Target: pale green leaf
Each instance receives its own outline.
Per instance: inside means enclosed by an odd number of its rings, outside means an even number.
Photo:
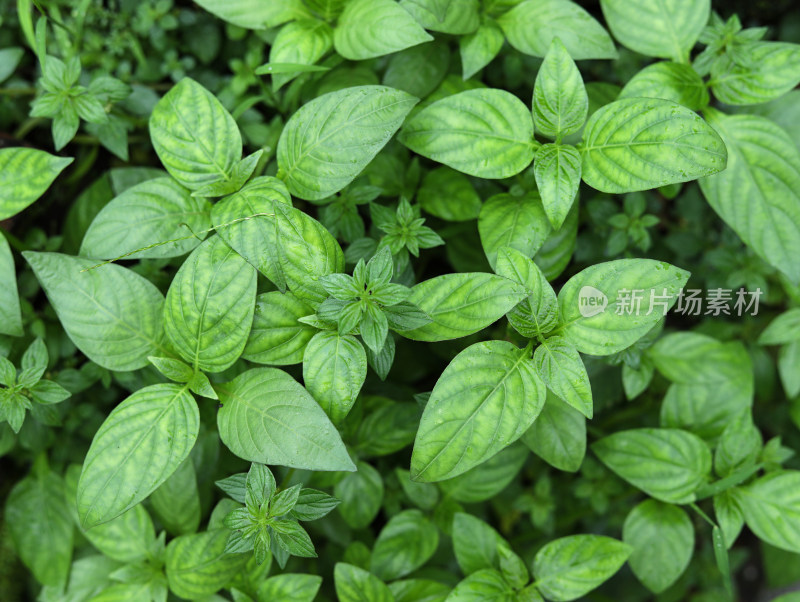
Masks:
[[[529,257],[533,256],[544,243],[551,231],[551,228],[540,198],[534,191],[518,197],[508,193],[502,193],[491,197],[483,204],[478,219],[478,228],[483,249],[492,268],[496,264],[498,252],[505,247],[510,247]]]
[[[243,373],[229,383],[217,387],[222,407],[216,416],[221,440],[235,454],[248,461],[287,466],[311,470],[355,470],[354,466],[347,453],[337,430],[311,395],[288,374],[273,368],[257,368]]]
[[[109,521],[140,502],[166,480],[187,456],[197,438],[199,427],[199,411],[195,401],[185,388],[175,384],[158,384],[146,387],[131,395],[111,412],[96,433],[86,457],[78,486],[77,505],[81,523],[85,529]]]
[[[787,134],[778,126],[766,118],[747,115],[728,116],[709,110],[708,115],[709,121],[722,137],[728,149],[728,170],[701,180],[700,185],[704,195],[717,214],[763,259],[783,272],[794,281],[800,280],[800,263],[796,260],[800,253],[800,153]]]
[[[478,28],[480,21],[480,0],[468,0],[448,1],[443,4],[442,0],[401,0],[400,5],[406,10],[427,30],[456,35],[463,35],[472,33]]]
[[[545,400],[544,385],[535,371],[527,350],[521,350],[506,341],[488,341],[474,344],[463,351],[448,365],[435,385],[422,417],[413,450],[411,464],[412,479],[422,481],[439,481],[459,475],[487,460],[522,436],[540,412]]]
[[[337,52],[346,59],[355,60],[362,60],[392,53],[433,39],[406,10],[393,0],[353,0],[348,3],[340,16],[334,32],[334,44]]]
[[[580,148],[583,158],[583,181],[602,192],[619,193],[650,189],[668,184],[685,182],[725,170],[727,157],[725,145],[717,132],[695,113],[683,106],[669,100],[637,98],[623,98],[601,108],[590,117],[585,127]]]
[[[206,199],[192,197],[188,191],[168,176],[149,180],[128,189],[105,206],[94,219],[84,237],[80,252],[84,256],[102,259],[113,259],[124,254],[126,259],[172,257],[184,255],[194,249],[200,242],[211,225],[209,217],[211,206]],[[145,249],[156,243],[162,243],[178,238],[185,239]]]
[[[378,578],[388,581],[402,577],[416,570],[426,563],[435,552],[439,541],[438,532],[434,524],[429,521],[421,511],[413,509],[403,511],[393,516],[380,531],[373,547],[370,569]]]
[[[586,428],[586,420],[583,414],[567,404],[552,393],[548,393],[546,402],[539,416],[522,437],[522,441],[528,448],[557,469],[569,472],[576,472],[580,467],[585,456],[587,439]]]
[[[36,149],[17,147],[0,149],[0,220],[4,220],[22,211],[43,195],[57,177],[73,160],[72,158],[58,157]]]
[[[737,494],[736,498],[747,525],[760,539],[776,547],[796,553],[800,553],[800,471],[780,471],[763,476],[747,486],[736,490]]]
[[[711,453],[707,445],[696,435],[679,429],[663,429],[641,428],[617,432],[594,443],[592,449],[602,462],[621,477],[654,498],[670,503],[686,504],[694,501],[696,490],[708,480],[711,469]]]
[[[512,47],[523,53],[544,58],[553,39],[558,37],[565,46],[572,58],[576,60],[589,59],[613,59],[617,57],[617,52],[613,42],[607,31],[586,11],[575,3],[568,0],[525,0],[497,19]]]
[[[308,17],[310,15],[302,0],[271,0],[267,2],[260,0],[198,0],[197,4],[221,19],[240,27],[248,29],[268,29],[294,19]]]
[[[5,283],[0,289],[0,334],[4,335],[19,336],[23,335],[21,311],[16,278],[14,260],[8,243],[5,236],[0,232],[0,282]]]
[[[165,568],[170,590],[180,598],[192,600],[202,599],[212,595],[227,585],[244,567],[248,559],[248,555],[224,553],[230,531],[226,529],[216,529],[195,534],[178,536],[167,545]]]
[[[670,58],[676,61],[686,61],[692,48],[708,22],[711,6],[711,0],[601,0],[601,7],[605,18],[612,33],[621,44],[641,54],[663,58]]]
[[[296,573],[286,573],[271,577],[260,583],[258,587],[258,600],[272,600],[284,602],[313,602],[322,583],[322,576]]]
[[[534,175],[541,198],[542,205],[553,229],[559,229],[563,224],[576,198],[581,179],[582,168],[580,152],[574,147],[569,145],[545,144],[538,149],[535,157],[534,170]]]
[[[620,569],[632,552],[631,546],[609,537],[594,535],[575,535],[554,540],[542,547],[536,555],[533,562],[533,571],[537,588],[549,601],[562,602],[578,599],[604,582]]]
[[[459,38],[459,44],[463,75],[465,80],[470,78],[487,65],[497,56],[504,43],[504,35],[502,30],[495,21],[487,17],[473,33]]]
[[[297,319],[313,314],[311,307],[291,294],[274,291],[257,296],[253,325],[242,355],[245,359],[256,363],[271,365],[288,365],[301,363],[307,344],[318,330],[299,321]]]
[[[570,54],[559,38],[553,38],[536,78],[533,97],[533,119],[536,132],[550,138],[560,139],[578,131],[586,120],[588,109],[588,98],[581,75]]]
[[[659,98],[673,101],[695,111],[705,108],[709,102],[709,95],[705,82],[692,67],[686,64],[666,61],[661,61],[648,66],[640,71],[629,80],[620,93],[619,98],[629,98],[638,97]]]
[[[494,89],[475,89],[454,94],[433,102],[417,113],[405,123],[399,137],[403,144],[417,153],[473,176],[495,179],[509,177],[523,171],[533,160],[535,145],[531,114],[519,98],[504,90]]]
[[[327,197],[341,190],[358,175],[391,138],[418,100],[405,92],[382,86],[357,86],[320,96],[304,105],[289,119],[280,136],[277,152],[279,175],[287,184],[289,191],[294,195],[307,200],[315,200]],[[402,11],[393,0],[382,0]],[[348,4],[347,11],[359,2]]]
[[[326,22],[315,19],[301,19],[288,24],[281,28],[270,48],[269,63],[291,63],[303,65],[313,65],[329,51],[333,44],[333,30]],[[284,85],[293,79],[294,75],[273,72],[273,89],[277,91]]]
[[[416,305],[432,318],[432,322],[414,330],[400,332],[404,337],[421,341],[439,341],[463,337],[476,332],[488,326],[500,318],[526,296],[526,289],[510,280],[489,273],[452,273],[430,279],[415,285],[407,301]]]
[[[123,267],[111,264],[91,269],[95,262],[87,259],[54,253],[40,253],[25,251],[23,255],[34,271],[67,334],[76,346],[91,360],[107,369],[121,371],[134,370],[148,365],[148,356],[172,355],[162,347],[162,320],[164,301],[158,289],[145,278]]]
[[[624,542],[632,547],[633,551],[628,561],[634,574],[649,590],[656,594],[663,592],[675,582],[687,568],[694,552],[694,527],[688,515],[681,508],[654,500],[646,500],[632,509],[625,520],[622,537]]]
[[[151,494],[150,499],[153,510],[163,526],[171,535],[179,535],[197,532],[201,517],[201,501],[199,496],[196,473],[191,458],[187,458],[179,466],[172,475]]]
[[[452,534],[454,551],[459,567],[464,575],[469,575],[483,569],[500,569],[500,560],[497,547],[505,542],[502,536],[492,527],[482,520],[470,514],[463,512],[458,512],[454,515]]]
[[[758,343],[762,345],[777,345],[784,344],[800,340],[800,308],[797,307],[789,309],[776,317],[762,332],[758,339]]]
[[[335,425],[341,423],[349,412],[357,397],[366,378],[367,370],[367,359],[365,349],[353,335],[342,335],[337,332],[326,331],[315,334],[307,344],[303,359],[303,379],[306,387]]]
[[[562,336],[553,336],[546,339],[536,348],[533,358],[533,362],[537,372],[547,387],[551,391],[558,397],[590,419],[593,415],[593,405],[591,388],[588,376],[582,360],[575,346]]]
[[[558,307],[555,292],[536,263],[523,253],[510,247],[500,248],[498,255],[495,268],[498,275],[505,277],[525,287],[528,292],[528,297],[515,306],[507,315],[510,325],[524,337],[533,338],[546,334],[555,328],[558,322]]]
[[[334,568],[334,578],[336,592],[339,602],[394,602],[394,598],[388,587],[379,579],[364,569],[338,561]]]
[[[133,563],[146,558],[156,538],[154,526],[150,516],[142,504],[137,504],[110,521],[94,526],[87,530],[81,529],[82,533],[94,547],[108,557],[124,563]]]
[[[593,355],[609,355],[625,349],[642,337],[661,319],[677,300],[677,295],[688,279],[689,273],[666,263],[648,259],[622,259],[593,265],[573,276],[562,288],[558,296],[562,324],[557,331],[577,347],[580,352]]]
[[[154,108],[149,120],[149,130],[153,146],[165,168],[181,184],[193,191],[211,183],[229,179],[242,156],[242,142],[238,127],[233,118],[214,95],[191,78],[184,78],[165,95]]]
[[[751,42],[746,48],[747,65],[737,64],[725,53],[712,65],[710,85],[714,95],[720,102],[731,105],[752,105],[770,101],[787,93],[800,83],[800,44],[795,44],[780,42]]]
[[[516,600],[514,591],[499,571],[492,569],[482,569],[470,575],[456,586],[447,597],[447,602],[512,602]]]

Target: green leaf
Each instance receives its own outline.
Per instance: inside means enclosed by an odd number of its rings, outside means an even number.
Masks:
[[[540,198],[534,191],[523,196],[516,196],[506,193],[494,195],[484,203],[478,218],[478,228],[482,245],[491,266],[495,267],[498,252],[505,247],[510,247],[529,257],[533,256],[544,243],[550,233],[551,229]]]
[[[290,513],[291,517],[297,520],[304,521],[312,521],[324,517],[340,504],[340,500],[318,490],[303,488],[300,492],[295,504]]]
[[[357,86],[319,96],[303,106],[291,117],[282,131],[277,150],[278,164],[290,192],[294,195],[307,200],[318,200],[336,193],[352,181],[385,145],[398,129],[418,100],[405,92],[382,86]],[[348,9],[357,4],[350,3]]]
[[[149,130],[153,146],[165,168],[180,184],[191,190],[196,190],[211,183],[228,180],[242,156],[242,141],[236,122],[215,96],[191,78],[184,78],[169,91],[155,106],[149,120]]]
[[[462,0],[458,2],[442,2],[442,0],[401,0],[400,5],[412,15],[425,29],[455,35],[462,35],[474,32],[480,23],[480,5],[479,0]]]
[[[699,0],[691,2],[675,0],[601,0],[601,9],[611,31],[620,43],[632,50],[646,56],[669,58],[679,62],[687,60],[690,52],[708,22],[711,6],[710,0]]]
[[[306,387],[335,425],[342,422],[349,412],[357,397],[366,378],[367,370],[367,359],[365,349],[353,335],[341,335],[336,332],[326,331],[317,333],[308,343],[303,358],[303,379]]]
[[[94,262],[87,259],[55,253],[40,253],[27,251],[22,254],[33,269],[69,338],[87,357],[104,368],[119,371],[135,370],[146,366],[150,355],[170,355],[161,344],[163,336],[162,328],[163,298],[158,289],[145,278],[125,268],[112,264],[92,269]]]
[[[632,549],[629,545],[608,537],[595,535],[575,535],[554,540],[542,547],[536,555],[533,562],[533,571],[537,588],[547,599],[559,602],[574,600],[586,594],[607,580],[620,569],[631,554]]]
[[[447,602],[511,602],[515,600],[512,588],[505,580],[499,571],[492,569],[482,569],[470,575],[456,586],[447,598]]]
[[[698,73],[690,66],[686,64],[663,61],[648,66],[640,71],[629,80],[620,93],[620,98],[644,97],[653,98],[661,98],[675,102],[695,111],[705,108],[709,102],[709,95],[705,83]]]
[[[334,492],[335,496],[341,500],[339,510],[344,521],[353,529],[360,529],[370,525],[380,509],[383,500],[384,490],[383,480],[380,473],[369,464],[359,461],[357,465],[357,471],[347,475],[335,485]]]
[[[800,340],[800,308],[790,308],[776,317],[762,332],[758,339],[759,345],[780,345]]]
[[[322,583],[322,577],[314,575],[286,573],[268,578],[258,586],[258,600],[278,600],[286,602],[312,602],[316,596]]]
[[[329,51],[333,44],[333,30],[326,22],[315,19],[301,19],[288,24],[281,28],[270,47],[269,63],[291,63],[303,65],[313,65]],[[277,73],[273,72],[273,90],[277,91],[284,85],[293,79],[295,75]]]
[[[317,305],[329,296],[319,280],[324,276],[344,271],[344,255],[337,241],[323,225],[304,212],[282,204],[276,204],[276,216],[277,238],[276,248],[280,268],[285,278],[286,283],[297,298]]]
[[[420,481],[439,481],[459,475],[487,460],[519,438],[534,421],[544,405],[545,389],[531,362],[528,350],[521,350],[504,341],[488,341],[474,344],[463,351],[448,365],[435,385],[422,417],[413,450],[411,464],[412,479]]]
[[[721,477],[726,477],[741,469],[755,465],[762,450],[762,437],[760,432],[753,422],[752,416],[749,410],[742,412],[728,423],[719,440],[714,457],[714,464],[715,472]]]
[[[334,569],[334,576],[336,593],[340,602],[394,602],[394,598],[388,587],[379,579],[367,571],[349,564],[337,562]]]
[[[530,112],[518,98],[505,90],[493,89],[475,89],[452,95],[432,103],[417,113],[404,124],[398,139],[412,151],[473,176],[494,179],[510,177],[524,170],[532,162],[536,144],[533,138],[533,125]]]
[[[447,498],[464,503],[476,503],[489,500],[504,490],[519,473],[530,454],[522,443],[515,443],[502,450],[491,458],[456,477],[440,482],[439,485]]]
[[[43,195],[57,177],[74,160],[71,158],[57,157],[36,149],[16,147],[0,149],[0,220],[4,220],[17,214],[22,211]]]
[[[611,38],[604,28],[585,10],[573,2],[566,0],[525,0],[501,16],[498,21],[512,47],[525,54],[540,57],[545,56],[552,41],[556,37],[560,39],[573,59],[617,59],[617,51]]]
[[[429,521],[420,510],[403,510],[391,518],[380,532],[373,548],[370,570],[379,578],[385,581],[390,581],[405,576],[421,567],[429,560],[436,550],[439,542],[438,532],[434,524]]]
[[[172,475],[151,494],[150,501],[154,512],[166,530],[173,535],[179,535],[196,532],[199,526],[201,517],[201,503],[194,466],[191,459],[187,458],[178,467]]]
[[[81,524],[85,529],[109,521],[140,502],[168,478],[188,455],[196,440],[199,428],[199,414],[196,402],[186,389],[175,384],[158,384],[143,388],[131,395],[111,412],[96,433],[86,457],[78,486],[77,505]]]
[[[0,282],[6,283],[0,289],[0,335],[23,336],[23,330],[21,312],[15,270],[14,260],[8,243],[5,236],[0,232]]]
[[[787,134],[778,126],[766,118],[747,115],[727,116],[709,109],[708,116],[710,122],[723,138],[729,154],[728,169],[721,173],[701,180],[700,185],[705,197],[716,212],[759,256],[795,281],[800,280],[800,265],[796,260],[800,251],[800,153]]]
[[[389,588],[394,597],[394,602],[444,602],[450,591],[450,587],[440,582],[427,579],[408,579],[396,581],[390,584]]]
[[[450,59],[450,51],[447,43],[443,41],[435,41],[412,47],[395,54],[390,59],[382,81],[383,85],[404,91],[418,98],[424,98],[435,90],[447,73]]]
[[[738,493],[738,489],[734,488],[723,492],[714,496],[713,500],[714,512],[725,542],[725,544],[728,549],[732,547],[739,535],[744,525],[744,517],[735,497]]]
[[[354,447],[360,457],[383,456],[396,452],[411,444],[415,436],[422,411],[418,404],[407,402],[398,402],[384,398],[363,398],[366,401],[382,403],[365,417],[359,426]]]
[[[776,547],[796,553],[800,553],[800,471],[781,471],[768,474],[758,479],[749,485],[736,490],[736,498],[747,525],[760,539]]]
[[[197,4],[221,19],[242,28],[258,30],[271,28],[291,20],[310,16],[302,0],[283,0],[265,3],[261,0],[198,0]]]
[[[385,55],[433,40],[409,13],[393,0],[353,0],[347,4],[339,18],[334,33],[334,43],[336,51],[345,58],[351,60],[362,60]]]
[[[166,299],[165,314],[165,331],[180,356],[195,368],[208,372],[220,372],[231,366],[241,354],[245,346],[253,318],[256,290],[256,270],[217,236],[213,236],[199,246],[186,260],[171,283]]]
[[[477,29],[472,33],[459,38],[459,44],[463,75],[463,79],[469,79],[493,60],[499,54],[504,42],[504,33],[496,21],[486,17]]]
[[[447,167],[440,167],[430,171],[425,175],[418,191],[416,199],[424,211],[447,221],[467,221],[477,218],[481,208],[481,199],[472,185],[468,177]]]
[[[506,543],[500,534],[488,524],[478,518],[463,512],[457,512],[454,516],[452,533],[454,553],[459,566],[464,575],[469,575],[483,569],[500,569],[500,562],[498,547]]]
[[[312,558],[317,557],[313,544],[307,532],[301,527],[297,521],[291,520],[279,520],[271,523],[272,535],[276,544],[292,555],[307,558]]]
[[[246,359],[255,363],[271,365],[290,365],[302,362],[306,346],[318,330],[299,321],[297,319],[313,314],[313,309],[292,294],[273,291],[257,296],[252,328],[242,355]]]
[[[721,102],[730,105],[751,105],[767,102],[785,94],[800,84],[800,45],[781,42],[751,42],[745,48],[746,63],[742,64],[734,62],[728,54],[724,54],[712,65],[710,85],[715,97]]]
[[[176,537],[167,545],[165,568],[170,590],[177,596],[186,599],[196,600],[211,596],[224,587],[243,569],[247,560],[247,555],[224,553],[229,533],[229,529],[217,529],[194,534]]]
[[[40,583],[46,586],[64,586],[69,573],[73,546],[73,526],[72,517],[65,501],[64,483],[60,476],[48,469],[38,474],[32,474],[16,483],[11,490],[5,503],[4,521],[17,555]]]
[[[285,291],[286,283],[277,254],[277,224],[275,216],[275,203],[291,205],[291,198],[285,184],[276,178],[265,176],[253,179],[238,191],[215,203],[211,211],[211,219],[217,231],[224,241],[260,272],[269,278],[281,291]]]
[[[685,504],[694,501],[696,490],[708,480],[711,469],[711,454],[706,444],[697,435],[678,429],[663,429],[641,428],[617,432],[594,443],[591,448],[604,464],[629,483],[653,497],[668,503]]]
[[[498,275],[509,279],[525,287],[529,293],[528,297],[512,309],[507,315],[511,326],[523,336],[529,338],[535,338],[551,331],[558,324],[558,307],[555,293],[539,267],[526,255],[517,250],[510,247],[504,247],[499,250],[495,268]]]
[[[589,118],[583,133],[583,141],[580,147],[583,158],[583,181],[602,192],[621,193],[649,189],[669,184],[685,182],[725,170],[727,158],[726,146],[716,131],[694,112],[672,101],[660,99],[626,98],[612,102],[599,109]]]
[[[582,360],[575,346],[562,336],[554,336],[545,340],[536,348],[533,358],[533,362],[537,372],[549,390],[566,403],[580,412],[590,420],[593,416],[593,405],[591,388],[588,376]]]
[[[176,257],[188,253],[198,245],[211,225],[209,218],[210,204],[204,199],[192,197],[188,191],[170,177],[149,180],[128,189],[105,206],[93,220],[82,242],[80,254],[89,257],[103,259],[113,259],[124,254],[126,259]],[[147,248],[152,245],[184,237],[190,238]]]
[[[694,526],[685,511],[678,507],[653,500],[646,500],[635,507],[628,515],[623,526],[623,541],[632,547],[633,551],[628,561],[636,577],[651,591],[657,594],[666,590],[681,576],[688,566],[694,551]]]
[[[114,519],[86,530],[81,529],[82,535],[87,538],[94,547],[108,557],[124,563],[133,563],[145,559],[149,553],[156,539],[153,523],[148,513],[142,504],[138,504]]]
[[[167,378],[175,382],[182,383],[188,383],[194,377],[194,372],[190,366],[179,360],[171,358],[157,357],[151,356],[147,358],[156,368],[162,374]]]
[[[646,334],[661,319],[677,300],[677,295],[688,279],[689,273],[666,263],[647,259],[623,259],[594,265],[573,276],[562,288],[558,296],[561,324],[558,331],[582,353],[601,356],[616,353],[630,346]],[[638,296],[640,303],[635,303]]]
[[[533,98],[533,117],[535,130],[542,135],[560,140],[564,136],[577,132],[585,122],[588,110],[588,98],[581,75],[570,54],[559,38],[554,37],[536,77]]]
[[[586,420],[584,415],[551,393],[547,397],[544,407],[538,417],[522,437],[522,441],[535,453],[551,465],[560,470],[571,472],[576,472],[581,466],[586,450]]]
[[[408,302],[413,303],[432,318],[432,322],[414,330],[406,331],[399,331],[405,338],[421,341],[439,341],[458,338],[477,332],[495,322],[526,296],[525,289],[510,280],[487,273],[452,273],[426,280],[414,286]]]
[[[216,415],[221,440],[233,453],[246,460],[268,464],[274,464],[310,470],[355,470],[338,433],[322,409],[306,390],[289,375],[275,368],[256,368],[243,373],[229,383],[216,387],[223,406]]]
[[[538,149],[535,157],[534,170],[534,175],[541,197],[542,206],[553,228],[557,230],[562,226],[576,198],[581,179],[582,168],[580,152],[576,148],[569,145],[545,144]]]

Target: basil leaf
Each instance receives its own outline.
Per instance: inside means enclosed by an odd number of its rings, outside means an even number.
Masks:
[[[439,167],[428,172],[424,177],[416,196],[416,200],[424,211],[447,221],[467,221],[477,218],[481,208],[481,199],[475,190],[468,177],[447,167]]]
[[[459,566],[464,575],[469,575],[483,569],[500,569],[499,546],[505,544],[505,540],[496,530],[482,520],[464,512],[457,512],[454,516],[452,533],[454,553]]]
[[[283,26],[270,47],[269,62],[278,64],[285,63],[292,63],[302,65],[313,65],[329,51],[333,44],[333,30],[326,22],[315,19],[301,19]],[[273,90],[277,91],[284,85],[294,79],[296,74],[289,74],[277,73],[273,72]]]
[[[513,590],[499,571],[492,569],[482,569],[470,575],[455,587],[447,598],[448,602],[507,602],[515,599]]]
[[[399,128],[406,116],[418,100],[405,92],[382,86],[358,86],[320,96],[299,109],[288,121],[279,138],[277,153],[280,177],[286,181],[289,191],[294,195],[307,200],[315,200],[327,197],[342,189],[360,173]],[[348,3],[348,11],[359,2]],[[385,1],[396,6],[395,2]]]
[[[421,341],[439,341],[457,338],[472,334],[490,325],[517,304],[525,295],[525,289],[510,280],[487,273],[453,273],[426,280],[414,286],[407,302],[414,304],[431,318],[432,322],[413,330],[398,332],[406,338]]]
[[[474,32],[480,23],[480,5],[479,0],[463,0],[457,3],[453,2],[442,3],[441,0],[401,0],[400,5],[412,15],[425,29],[455,35],[462,35]]]
[[[281,0],[277,2],[264,3],[260,0],[198,0],[197,4],[221,19],[240,27],[247,29],[268,29],[294,19],[310,16],[302,0]]]
[[[230,179],[234,169],[241,159],[242,151],[242,141],[236,122],[215,96],[191,78],[184,78],[169,91],[155,106],[149,120],[150,136],[155,150],[167,171],[182,185],[192,191],[212,183]]]
[[[592,394],[588,376],[582,360],[575,346],[562,336],[553,336],[545,340],[536,348],[533,358],[534,366],[548,389],[558,397],[590,419],[593,415]]]
[[[135,370],[148,365],[148,356],[171,355],[162,345],[162,317],[164,302],[160,291],[145,278],[128,269],[112,264],[94,268],[94,261],[55,253],[42,253],[26,251],[23,255],[33,269],[69,338],[90,359],[104,368],[119,371]]]
[[[347,60],[362,60],[392,53],[433,39],[416,21],[409,13],[393,0],[353,0],[347,4],[339,18],[334,33],[334,44],[337,52]]]
[[[463,76],[465,80],[470,78],[487,65],[497,56],[501,49],[505,40],[503,32],[498,23],[490,18],[485,18],[476,31],[459,39],[459,44]]]
[[[384,494],[383,480],[380,473],[369,464],[359,461],[357,465],[357,471],[348,474],[335,485],[334,492],[335,496],[340,499],[339,511],[346,524],[355,529],[364,528],[372,522],[381,508]]]
[[[522,437],[522,441],[528,448],[555,468],[569,472],[577,472],[581,465],[586,451],[586,420],[583,414],[567,404],[552,393],[548,393],[545,404],[539,416]]]
[[[216,529],[195,534],[176,537],[167,545],[165,568],[170,591],[181,598],[188,599],[198,599],[211,596],[228,584],[244,567],[247,560],[247,555],[224,553],[230,531],[226,529]]]
[[[14,260],[8,243],[4,235],[0,233],[0,282],[6,283],[0,290],[0,334],[15,336],[23,336],[23,331],[21,311],[16,278]]]
[[[785,132],[766,118],[746,115],[728,116],[709,110],[708,115],[710,122],[723,138],[728,149],[729,157],[728,169],[721,173],[701,180],[700,185],[705,197],[716,212],[759,256],[794,280],[800,279],[800,267],[796,259],[800,250],[800,152]]]
[[[342,422],[349,412],[357,397],[366,378],[367,370],[367,357],[363,345],[353,336],[328,331],[317,333],[307,344],[303,358],[303,379],[306,387],[335,425]]]
[[[287,285],[276,253],[264,251],[277,249],[277,225],[274,205],[278,203],[290,205],[291,199],[288,191],[282,181],[271,177],[258,177],[249,182],[237,192],[215,203],[211,211],[211,219],[221,238],[249,263],[268,278],[283,292]]]
[[[255,363],[271,365],[288,365],[301,363],[308,343],[318,331],[314,328],[298,321],[300,318],[313,314],[311,307],[290,293],[282,293],[274,291],[257,296],[253,324],[242,357]]]
[[[81,529],[82,535],[87,538],[94,547],[108,557],[124,563],[132,563],[145,559],[156,539],[154,526],[151,518],[143,504],[137,504],[112,520],[95,526],[87,530]]]
[[[206,199],[192,197],[188,190],[169,177],[148,180],[128,189],[105,206],[93,220],[82,241],[80,253],[88,257],[104,259],[113,259],[124,254],[126,259],[143,258],[176,257],[188,253],[198,245],[211,225],[209,217],[211,206]],[[194,237],[148,248],[154,244],[197,233]]]
[[[562,226],[576,198],[581,179],[582,168],[580,151],[569,145],[545,144],[538,149],[535,157],[534,174],[541,197],[543,207],[552,227],[556,230]]]
[[[644,97],[653,98],[661,98],[675,102],[695,111],[705,108],[709,102],[709,95],[705,83],[698,73],[690,66],[686,64],[663,61],[647,66],[631,78],[620,93],[620,98]]]
[[[710,0],[699,0],[692,2],[649,0],[601,0],[601,7],[605,18],[612,33],[619,42],[634,51],[644,55],[672,59],[679,62],[687,60],[690,52],[709,20],[711,5]]]
[[[679,429],[662,429],[642,428],[616,432],[594,443],[592,449],[602,462],[621,477],[654,498],[670,503],[685,504],[695,500],[694,492],[708,480],[711,469],[711,454],[706,444],[697,436]]]
[[[398,139],[412,151],[473,176],[496,179],[510,177],[524,170],[533,160],[536,143],[533,137],[533,125],[530,112],[518,98],[505,90],[493,89],[477,89],[457,93],[432,103],[417,113],[404,124]]]
[[[750,42],[745,49],[746,61],[736,62],[725,53],[712,65],[710,85],[715,97],[721,102],[730,105],[751,105],[766,102],[780,97],[796,87],[800,81],[800,45],[780,42]]]
[[[266,464],[275,464],[311,470],[355,470],[338,433],[323,411],[310,394],[289,375],[275,368],[256,368],[243,373],[230,382],[217,388],[222,407],[216,416],[221,440],[233,453],[246,460]]]
[[[428,561],[437,549],[439,540],[437,528],[418,510],[403,510],[391,518],[380,532],[373,548],[370,570],[380,579],[387,581],[402,577],[418,569]]]
[[[258,600],[279,600],[287,602],[312,602],[316,596],[322,583],[322,577],[314,575],[287,573],[269,577],[258,586]]]
[[[178,535],[197,532],[201,517],[201,506],[195,470],[191,459],[187,458],[178,467],[174,473],[151,494],[150,501],[154,512],[166,530],[171,534]]]
[[[242,353],[252,324],[256,290],[256,270],[225,244],[219,236],[213,236],[203,243],[189,256],[173,279],[166,297],[165,316],[165,331],[180,356],[195,368],[208,372],[220,372],[231,366]]]
[[[131,395],[111,412],[96,433],[86,457],[78,486],[77,504],[81,525],[87,529],[115,518],[144,499],[170,476],[187,456],[197,437],[199,426],[199,414],[196,402],[184,387],[174,384],[157,384],[140,389]]]
[[[71,158],[57,157],[36,149],[16,147],[0,149],[0,220],[4,220],[18,214],[42,196],[58,176],[74,160]]]
[[[504,341],[489,341],[475,344],[462,351],[447,367],[435,385],[422,417],[412,453],[411,471],[413,480],[432,482],[454,477],[487,460],[520,437],[533,422],[544,404],[545,389],[530,360],[529,352]]]
[[[525,0],[500,17],[498,21],[512,47],[523,53],[544,58],[553,39],[557,37],[561,40],[572,58],[576,60],[589,59],[617,59],[617,51],[611,38],[604,28],[586,11],[575,3],[568,0]]]
[[[632,509],[625,520],[623,527],[623,541],[634,549],[628,561],[632,570],[638,579],[651,591],[656,594],[663,592],[675,582],[684,572],[688,566],[693,554],[695,545],[694,526],[685,511],[675,506],[652,500],[646,500]],[[653,545],[654,541],[658,541],[658,545]]]
[[[502,450],[491,458],[458,476],[438,483],[447,498],[464,503],[476,503],[486,501],[503,491],[519,473],[529,455],[528,450],[521,443],[515,443]]]
[[[542,135],[559,140],[564,136],[577,132],[585,122],[588,110],[588,99],[581,75],[564,44],[556,37],[552,41],[536,78],[533,97],[533,117],[535,130]]]
[[[561,316],[561,325],[558,331],[581,352],[593,355],[609,355],[625,349],[645,335],[664,315],[677,299],[677,295],[688,279],[690,273],[665,263],[647,259],[623,259],[594,265],[573,276],[562,288],[558,296],[558,303]],[[640,303],[636,303],[633,291],[638,291]]]
[[[780,471],[763,476],[747,486],[736,490],[736,498],[747,525],[760,539],[776,547],[796,553],[800,553],[800,471]]]
[[[505,247],[500,249],[497,256],[496,269],[497,274],[518,283],[526,288],[529,293],[528,297],[515,306],[507,315],[510,325],[524,337],[533,338],[549,333],[558,324],[558,312],[557,299],[555,293],[539,267],[527,256],[523,253],[510,247]]]
[[[683,182],[719,172],[726,168],[727,154],[725,145],[717,132],[692,111],[671,101],[660,99],[624,98],[602,107],[591,116],[586,124],[580,149],[583,157],[583,181],[602,192],[619,193],[643,190],[674,183]]]
[[[394,598],[388,587],[379,579],[367,571],[349,564],[338,562],[334,568],[334,577],[336,593],[340,602],[394,602]]]
[[[548,599],[557,602],[573,600],[579,598],[600,585],[618,571],[631,554],[632,549],[629,545],[608,537],[595,535],[575,535],[557,539],[546,544],[537,553],[533,562],[533,571],[537,589]]]
[[[536,193],[529,193],[523,196],[516,196],[506,193],[491,196],[484,204],[478,218],[478,228],[482,245],[491,266],[495,267],[498,252],[505,247],[512,248],[529,257],[533,256],[544,243],[551,230],[550,225],[544,211],[541,200]]]

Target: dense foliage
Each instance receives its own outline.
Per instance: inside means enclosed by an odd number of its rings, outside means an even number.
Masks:
[[[706,0],[209,0],[0,0],[0,549],[0,601],[202,601],[481,602],[800,600],[783,589],[800,582],[800,206],[800,35],[800,13],[750,2],[742,16]]]

